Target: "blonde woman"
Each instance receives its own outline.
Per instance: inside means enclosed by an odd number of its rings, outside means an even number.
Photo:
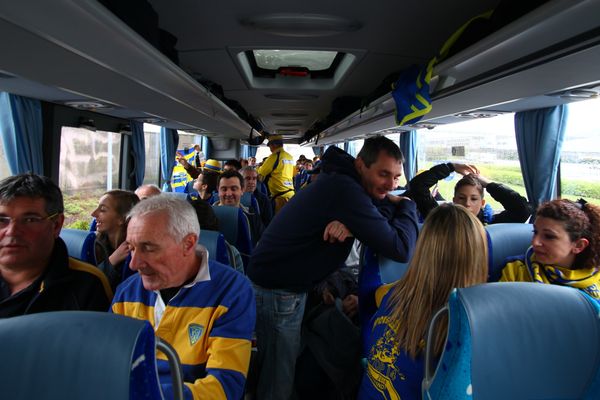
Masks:
[[[485,282],[487,278],[487,240],[482,224],[472,213],[460,205],[445,204],[432,211],[425,221],[406,275],[401,280],[382,286],[378,271],[363,271],[361,282],[361,301],[371,301],[374,295],[377,310],[366,327],[366,349],[367,364],[359,392],[358,399],[379,399],[400,398],[404,400],[421,398],[421,383],[424,371],[424,340],[430,321],[437,310],[444,306],[453,288],[470,286]],[[447,319],[437,325],[433,345],[436,355],[440,356],[445,342]]]

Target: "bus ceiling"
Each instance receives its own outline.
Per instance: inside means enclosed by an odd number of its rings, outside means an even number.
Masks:
[[[349,2],[323,2],[286,8],[282,3],[271,0],[259,4],[240,0],[228,2],[199,2],[91,0],[43,2],[26,0],[0,3],[0,90],[126,119],[138,120],[208,135],[245,140],[251,130],[283,135],[288,141],[325,144],[392,129],[410,130],[423,125],[434,126],[475,117],[554,105],[578,99],[577,93],[597,94],[600,83],[600,28],[600,1],[540,0],[527,2],[512,0],[479,0],[402,2],[389,0],[377,4],[364,0]],[[460,36],[446,57],[434,66],[430,89],[433,108],[417,125],[397,127],[390,85],[411,65],[423,65],[436,56],[448,38],[469,19],[495,8],[490,17],[473,22]]]

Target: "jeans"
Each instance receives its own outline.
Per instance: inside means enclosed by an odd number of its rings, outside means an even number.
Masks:
[[[260,400],[287,400],[292,396],[295,371],[295,364],[300,349],[301,327],[307,294],[275,289],[267,289],[254,284],[257,312],[256,331],[258,352],[257,357],[257,364],[259,373],[256,398]]]

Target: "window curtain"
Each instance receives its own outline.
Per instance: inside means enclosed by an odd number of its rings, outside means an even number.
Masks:
[[[320,157],[323,153],[324,151],[323,146],[316,146],[312,147],[313,152],[315,155]]]
[[[179,142],[179,138],[177,130],[163,127],[162,126],[160,134],[161,162],[161,174],[163,183],[162,192],[172,192],[171,181],[172,175],[175,163],[176,150]]]
[[[566,105],[515,113],[515,130],[518,154],[528,198],[530,202],[535,209],[542,203],[555,197],[557,170],[558,168],[567,119],[568,109]]]
[[[357,153],[355,149],[355,143],[352,141],[345,141],[344,144],[344,151],[345,151],[352,156],[355,157]]]
[[[30,172],[43,175],[43,128],[41,106],[40,101],[4,92],[0,92],[0,129],[5,153],[11,173],[16,174]]]
[[[212,156],[212,147],[210,141],[210,139],[206,136],[202,136],[201,144],[201,148],[204,155],[207,160],[211,158]]]
[[[400,133],[399,142],[399,146],[404,156],[405,160],[403,167],[407,183],[416,175],[417,167],[417,133],[414,129],[410,131]]]
[[[257,154],[258,147],[254,146],[248,146],[248,151],[249,157],[256,157],[256,152]]]
[[[250,158],[249,157],[249,146],[247,145],[242,145],[241,152],[241,158],[246,159]]]
[[[241,156],[242,158],[247,159],[250,157],[255,157],[257,152],[257,148],[256,146],[242,145],[242,149]]]
[[[132,135],[131,136],[131,152],[134,160],[133,171],[133,180],[136,188],[143,184],[145,173],[145,159],[146,155],[145,148],[145,139],[143,127],[143,123],[138,121],[131,120],[130,123]]]

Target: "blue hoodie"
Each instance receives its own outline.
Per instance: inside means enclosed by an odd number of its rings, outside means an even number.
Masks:
[[[354,158],[337,147],[330,147],[322,157],[321,172],[318,179],[296,194],[274,218],[263,234],[252,255],[247,271],[249,278],[258,285],[267,288],[306,292],[343,264],[351,249],[353,237],[342,243],[330,243],[323,240],[323,233],[328,223],[335,220],[344,224],[356,238],[377,253],[400,262],[405,262],[409,259],[415,244],[418,232],[415,203],[411,201],[402,201],[396,206],[386,198],[381,201],[371,198],[361,184],[360,177],[354,165]]]

